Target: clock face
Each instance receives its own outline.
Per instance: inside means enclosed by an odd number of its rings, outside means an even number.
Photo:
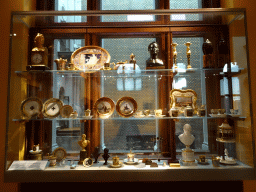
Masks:
[[[38,53],[34,54],[33,54],[31,59],[32,63],[37,64],[42,63],[43,59],[42,55]]]

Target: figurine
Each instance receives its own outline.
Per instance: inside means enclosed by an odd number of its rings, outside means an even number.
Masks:
[[[187,69],[193,68],[192,67],[190,64],[191,53],[190,46],[192,43],[188,42],[184,44],[187,46],[186,52],[187,56],[187,63],[188,61]]]
[[[108,154],[109,150],[110,149],[106,148],[104,150],[104,154],[102,156],[105,161],[106,162],[102,165],[107,165],[108,163],[107,164],[108,158],[111,156]]]
[[[182,149],[182,161],[185,166],[188,165],[193,165],[194,161],[195,162],[194,152],[191,148],[190,150],[190,145],[194,142],[195,138],[191,133],[192,128],[191,127],[189,124],[185,124],[183,128],[185,132],[178,137],[180,140],[186,147],[185,149]]]
[[[150,60],[149,58],[146,62],[146,69],[163,68],[161,69],[165,68],[164,64],[162,60],[158,58],[159,48],[157,43],[155,42],[151,42],[153,43],[150,43],[148,47],[148,51],[150,52]]]
[[[177,63],[177,53],[176,46],[179,44],[175,43],[172,43],[173,49],[173,56],[174,64],[174,68],[177,69],[178,68]]]
[[[78,143],[82,148],[82,150],[80,152],[80,160],[78,164],[83,164],[83,162],[87,155],[87,153],[86,149],[85,149],[90,142],[89,140],[86,140],[86,136],[84,133],[82,136],[82,140],[78,141]]]
[[[100,155],[99,151],[99,147],[95,147],[94,151],[92,155],[95,159],[94,163],[98,163],[98,158]]]
[[[213,50],[213,46],[211,42],[210,42],[208,38],[205,43],[204,41],[202,48],[204,56],[203,54],[203,66],[204,68],[215,67],[213,66],[214,64]]]
[[[178,136],[180,140],[185,146],[189,148],[192,143],[194,142],[195,138],[191,133],[192,129],[192,128],[189,124],[185,124],[183,128],[184,132],[184,133]]]

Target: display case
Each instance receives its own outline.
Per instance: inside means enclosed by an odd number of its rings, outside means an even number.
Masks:
[[[11,21],[8,107],[7,112],[5,182],[90,181],[164,181],[217,180],[244,180],[255,179],[254,143],[251,106],[248,50],[245,9],[194,9],[174,10],[160,9],[154,10],[106,11],[54,11],[32,12],[13,12]]]

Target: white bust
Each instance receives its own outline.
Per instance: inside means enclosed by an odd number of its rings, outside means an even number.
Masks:
[[[180,140],[187,148],[194,142],[195,138],[191,133],[192,129],[192,128],[189,124],[185,124],[183,128],[184,132],[184,133],[178,136]]]

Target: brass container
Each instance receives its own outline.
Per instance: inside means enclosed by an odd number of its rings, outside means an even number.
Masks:
[[[115,156],[117,157],[113,157],[112,159],[113,161],[113,165],[119,165],[119,157]]]

